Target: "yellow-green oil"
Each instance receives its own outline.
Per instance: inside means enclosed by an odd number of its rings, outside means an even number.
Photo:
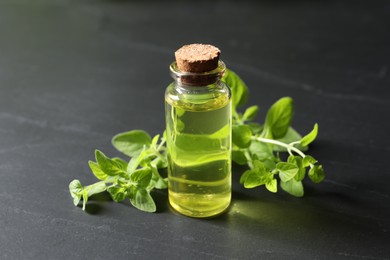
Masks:
[[[171,95],[168,88],[166,95],[167,142],[169,163],[168,170],[168,181],[169,201],[172,207],[181,214],[193,217],[209,217],[219,214],[229,207],[231,196],[231,109],[230,94],[219,92],[189,95]]]

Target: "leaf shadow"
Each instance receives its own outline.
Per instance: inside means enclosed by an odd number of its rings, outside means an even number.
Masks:
[[[168,193],[167,189],[162,189],[164,190],[154,190],[151,194],[153,198],[156,205],[156,212],[154,213],[162,213],[170,210],[169,204],[168,201]]]
[[[89,198],[85,210],[85,212],[91,215],[96,215],[101,214],[105,211],[105,207],[102,204],[105,202],[113,201],[110,195],[106,192],[102,192],[102,193],[95,194]]]

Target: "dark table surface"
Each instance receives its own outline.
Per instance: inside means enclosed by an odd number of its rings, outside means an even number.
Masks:
[[[390,97],[390,1],[202,1],[46,0],[2,0],[0,7],[0,259],[155,259],[390,259],[390,171],[387,165],[390,159],[389,125]],[[96,182],[87,165],[96,147],[112,157],[120,154],[109,144],[113,134],[134,129],[144,129],[153,135],[164,131],[163,93],[170,81],[168,66],[174,58],[173,52],[182,45],[195,42],[212,43],[222,50],[222,59],[247,82],[251,93],[248,105],[258,104],[262,108],[257,122],[262,122],[267,108],[280,97],[291,96],[295,102],[294,127],[305,134],[318,121],[321,133],[309,152],[321,161],[327,174],[326,180],[318,185],[305,181],[305,198],[294,198],[282,191],[272,195],[264,187],[246,190],[237,182],[244,168],[234,167],[233,201],[228,213],[214,219],[200,220],[179,216],[168,207],[166,191],[152,193],[157,202],[158,213],[150,214],[136,210],[128,202],[114,203],[105,195],[97,197],[88,204],[86,213],[73,205],[68,189],[69,182],[77,177],[84,185]]]

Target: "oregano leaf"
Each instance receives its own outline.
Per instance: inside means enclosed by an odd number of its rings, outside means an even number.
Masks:
[[[232,160],[236,163],[240,165],[244,165],[248,162],[244,152],[240,150],[233,150],[232,153]]]
[[[304,195],[304,191],[303,186],[301,181],[297,181],[294,179],[292,179],[286,182],[281,181],[280,186],[281,184],[281,188],[290,194],[296,197],[301,197]]]
[[[115,148],[119,151],[131,157],[136,156],[143,150],[144,146],[148,147],[151,145],[152,141],[150,135],[146,132],[142,130],[134,130],[126,132],[117,134],[112,139],[112,143]]]
[[[232,128],[232,138],[233,144],[241,148],[248,148],[251,142],[252,132],[250,127],[246,125],[234,125]]]
[[[250,145],[249,148],[249,150],[251,154],[254,158],[255,159],[262,161],[264,161],[267,159],[272,158],[274,157],[271,146],[268,144],[253,140]]]
[[[273,138],[277,139],[282,137],[286,134],[291,123],[293,111],[293,102],[292,98],[288,97],[283,97],[274,103],[268,111],[266,116],[265,127],[267,131],[271,133]]]
[[[306,167],[311,166],[309,165],[313,165],[318,162],[317,161],[317,160],[311,156],[310,155],[306,155],[303,159],[303,166]]]
[[[308,134],[302,138],[300,143],[301,143],[302,146],[307,146],[316,139],[318,132],[318,126],[317,122],[314,126],[313,130]]]
[[[106,174],[110,176],[116,176],[121,174],[122,173],[123,173],[122,165],[120,163],[116,162],[113,160],[104,155],[105,154],[98,150],[96,150],[95,153],[95,157],[98,164],[101,170]]]
[[[156,146],[160,137],[160,135],[158,134],[154,136],[151,143],[151,146]]]
[[[246,109],[243,115],[243,120],[248,121],[253,120],[257,114],[259,109],[257,105],[253,105],[255,106],[251,106]]]
[[[132,194],[133,194],[131,198],[130,199],[131,204],[138,209],[147,212],[155,212],[156,210],[156,206],[153,199],[149,193],[144,189],[135,189]]]
[[[229,87],[230,87],[232,94],[232,107],[234,111],[237,107],[242,105],[246,103],[248,98],[249,93],[248,88],[242,79],[234,72],[228,69],[227,68],[225,74],[222,80]]]
[[[115,186],[114,186],[107,188],[107,192],[111,195],[112,199],[116,202],[120,202],[124,200],[126,196],[126,190],[124,188]]]
[[[269,190],[271,192],[276,193],[277,191],[277,181],[276,179],[272,179],[272,180],[266,183],[265,185],[268,191]]]
[[[253,170],[248,170],[250,171],[246,172],[244,181],[243,182],[245,188],[252,188],[265,184],[264,178],[261,176],[260,172]]]
[[[319,183],[322,182],[325,177],[325,175],[324,171],[322,167],[322,165],[315,165],[310,169],[308,174],[310,179],[315,183]]]
[[[92,172],[95,176],[97,179],[102,180],[106,180],[108,177],[108,175],[104,173],[101,169],[98,164],[92,161],[89,161],[88,163],[90,168]]]
[[[288,158],[288,162],[291,163],[295,164],[298,168],[298,171],[294,178],[296,179],[294,180],[300,181],[304,179],[306,172],[306,168],[304,167],[302,157],[298,156],[290,155]]]
[[[112,158],[112,160],[118,164],[122,170],[122,171],[126,171],[128,166],[128,163],[120,158],[114,157],[116,158]]]
[[[139,188],[143,188],[145,189],[149,184],[152,176],[152,172],[151,168],[147,167],[145,168],[137,169],[131,174],[130,179],[132,182],[136,183],[137,187]]]
[[[96,194],[100,193],[106,190],[107,187],[106,186],[104,182],[97,182],[97,183],[87,186],[85,188],[87,191],[88,198],[89,197]]]
[[[69,185],[69,191],[73,200],[74,205],[77,206],[81,199],[84,187],[82,185],[79,180],[75,179],[76,180],[71,181]]]
[[[263,126],[258,123],[252,122],[245,124],[248,125],[251,129],[253,134],[256,134],[254,135],[261,133],[262,129],[263,131]]]
[[[280,162],[276,164],[276,167],[279,172],[279,176],[282,181],[282,182],[286,182],[290,180],[295,177],[296,174],[298,173],[299,169],[295,164],[286,162]]]

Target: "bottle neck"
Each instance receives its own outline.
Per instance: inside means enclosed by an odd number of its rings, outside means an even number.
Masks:
[[[173,62],[170,66],[170,73],[173,79],[178,83],[183,86],[193,86],[201,87],[213,84],[217,82],[221,79],[225,72],[226,68],[225,64],[221,61],[218,62],[218,67],[215,69],[207,72],[197,73],[192,72],[180,71],[177,66],[176,62]]]

